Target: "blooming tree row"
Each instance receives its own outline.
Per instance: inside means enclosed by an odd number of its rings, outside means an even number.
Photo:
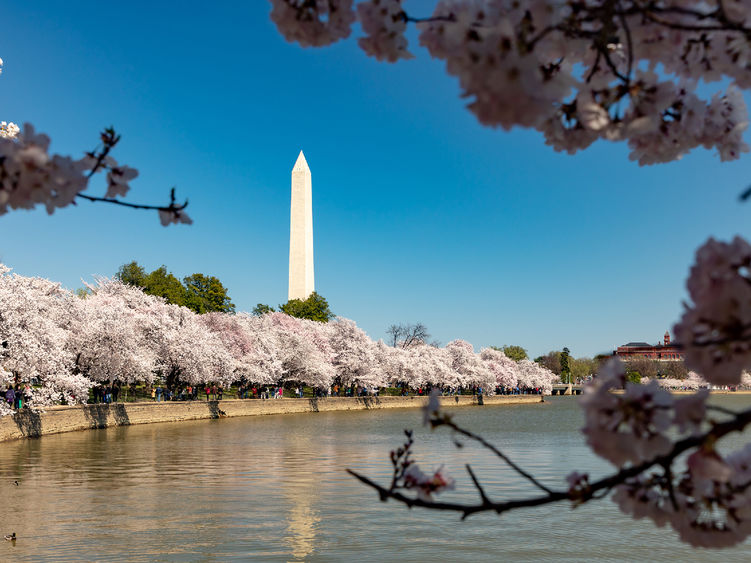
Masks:
[[[710,385],[702,376],[693,371],[688,373],[686,379],[664,378],[655,380],[661,388],[672,390],[686,390],[695,391],[710,387]],[[748,390],[751,386],[751,374],[744,372],[741,376],[739,387]],[[641,377],[641,384],[649,384],[650,378]]]
[[[82,299],[49,280],[19,276],[3,266],[0,270],[0,374],[0,385],[34,382],[32,404],[43,405],[63,398],[68,402],[83,402],[88,398],[88,389],[96,382],[118,381],[125,383],[160,381],[169,385],[214,383],[225,386],[241,380],[262,385],[291,381],[324,389],[335,383],[373,388],[401,384],[413,388],[433,386],[460,388],[478,386],[492,393],[498,387],[536,388],[549,393],[556,375],[532,362],[515,363],[496,350],[486,349],[477,355],[470,344],[457,339],[444,348],[422,345],[401,349],[371,340],[353,321],[341,318],[325,323],[294,318],[278,312],[260,316],[220,313],[196,314],[185,307],[169,304],[160,298],[146,294],[139,288],[104,278],[89,286],[90,293]]]

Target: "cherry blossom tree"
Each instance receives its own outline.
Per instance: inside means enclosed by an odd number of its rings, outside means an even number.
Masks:
[[[155,335],[154,318],[149,308],[131,306],[136,303],[147,300],[147,296],[140,290],[126,285],[116,280],[100,279],[96,285],[89,285],[91,292],[79,305],[80,315],[78,329],[70,334],[69,345],[76,353],[75,368],[92,380],[104,382],[118,380],[124,383],[145,382],[150,383],[153,379],[156,362],[156,349],[149,345],[149,339]]]
[[[560,379],[551,371],[537,363],[530,360],[521,360],[517,365],[519,369],[519,378],[518,383],[520,387],[530,389],[541,389],[544,394],[550,394],[552,390],[552,384]]]
[[[518,373],[518,366],[516,362],[506,356],[502,351],[491,348],[483,348],[480,353],[480,358],[495,377],[495,385],[511,388],[517,386],[519,382]]]
[[[224,386],[230,386],[235,377],[234,371],[235,363],[234,359],[224,346],[220,338],[200,321],[197,314],[182,306],[167,304],[166,321],[159,340],[159,349],[157,355],[157,369],[166,380],[168,385],[177,383],[190,384],[214,383]]]
[[[244,359],[244,365],[247,370],[246,376],[249,381],[261,384],[274,384],[279,382],[283,375],[283,365],[280,352],[277,345],[276,331],[273,327],[267,315],[259,316],[242,315],[237,318],[250,340],[251,348],[250,354]]]
[[[375,343],[351,320],[340,318],[330,323],[330,341],[333,353],[333,363],[337,376],[343,384],[348,385],[352,384],[361,385],[368,388],[385,386],[387,377],[386,372],[378,362]]]
[[[218,337],[224,348],[233,359],[233,370],[236,380],[248,379],[253,369],[253,341],[250,333],[242,321],[244,315],[234,315],[215,312],[199,315],[199,321]]]
[[[282,379],[321,388],[327,388],[333,381],[335,374],[331,360],[330,351],[325,342],[326,338],[320,338],[316,332],[322,323],[298,318],[275,312],[257,318],[259,322],[268,323],[267,327],[273,332],[281,363]]]
[[[70,403],[87,401],[90,382],[86,377],[73,373],[74,357],[67,345],[71,332],[66,329],[77,299],[57,284],[41,278],[29,278],[10,273],[10,269],[0,263],[0,367],[0,381],[3,385],[35,383],[32,392],[31,405],[43,406],[55,403],[62,399]],[[0,415],[9,413],[4,403],[0,408]]]
[[[455,340],[447,344],[446,349],[450,357],[450,366],[457,375],[458,384],[462,387],[469,387],[473,386],[482,387],[485,392],[495,387],[496,383],[496,376],[475,352],[471,344],[462,340]]]

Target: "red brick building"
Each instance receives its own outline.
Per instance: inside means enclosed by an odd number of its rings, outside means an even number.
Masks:
[[[645,342],[631,342],[619,347],[614,351],[614,355],[624,360],[639,358],[645,358],[662,361],[678,361],[683,360],[683,352],[677,344],[671,342],[669,332],[666,331],[662,344],[652,345]]]

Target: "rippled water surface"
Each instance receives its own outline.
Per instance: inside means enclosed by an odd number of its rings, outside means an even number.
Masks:
[[[285,415],[160,424],[80,432],[0,444],[0,534],[17,532],[17,544],[0,543],[0,561],[226,561],[230,560],[405,561],[706,561],[751,561],[751,544],[720,552],[697,551],[679,544],[672,531],[622,517],[609,499],[573,509],[563,504],[519,511],[502,516],[479,515],[462,522],[456,515],[405,509],[393,503],[380,503],[375,495],[344,472],[349,467],[386,481],[390,470],[388,451],[402,442],[404,427],[417,429],[417,457],[428,468],[444,463],[457,479],[459,491],[443,496],[448,500],[475,499],[463,464],[470,462],[494,498],[524,496],[534,491],[485,453],[470,445],[457,450],[447,432],[422,429],[418,409]],[[458,422],[483,434],[546,483],[564,487],[563,478],[570,470],[595,467],[600,476],[609,468],[590,454],[578,432],[582,418],[574,399],[554,397],[539,405],[453,408]],[[727,396],[716,399],[729,409],[751,405],[751,396]]]

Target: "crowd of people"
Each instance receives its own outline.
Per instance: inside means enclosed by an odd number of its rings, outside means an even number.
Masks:
[[[203,398],[207,401],[223,400],[226,393],[230,394],[233,389],[225,390],[221,385],[194,385],[174,386],[160,385],[148,386],[142,391],[135,385],[125,386],[116,381],[110,384],[92,386],[88,404],[107,404],[128,401],[148,400],[149,396],[152,402],[183,401],[195,401]],[[287,391],[287,397],[302,398],[306,396],[318,398],[331,397],[379,397],[383,391],[379,388],[356,385],[346,385],[335,384],[325,389],[294,384],[285,389],[285,385],[265,386],[250,383],[239,383],[233,398],[242,400],[253,399],[282,399]],[[4,397],[9,407],[15,410],[29,407],[33,396],[30,384],[7,385]],[[432,390],[433,386],[421,386],[415,389],[402,385],[390,393],[402,396],[428,396]],[[442,395],[449,396],[467,394],[482,395],[487,392],[481,387],[474,386],[469,388],[453,387],[440,388]],[[512,388],[499,386],[494,389],[494,393],[500,395],[525,394],[542,394],[542,388]],[[123,395],[123,388],[129,392]]]
[[[31,387],[27,384],[25,385],[17,384],[15,386],[11,385],[8,385],[4,395],[5,401],[8,403],[9,407],[14,409],[19,410],[26,406],[27,408],[32,395]]]

